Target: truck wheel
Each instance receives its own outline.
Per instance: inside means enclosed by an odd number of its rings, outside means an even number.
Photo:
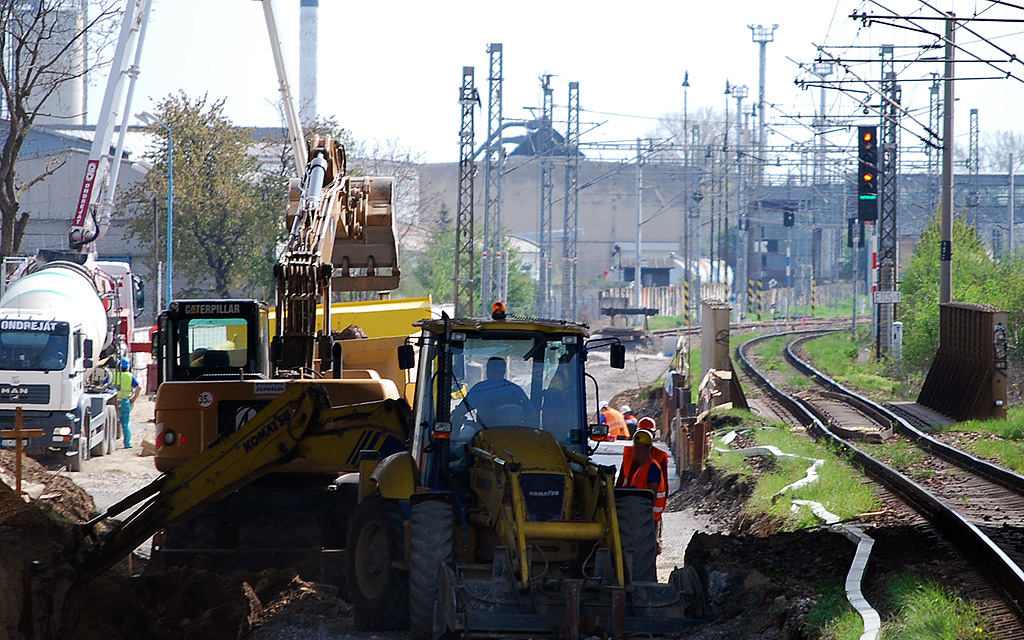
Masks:
[[[357,625],[367,630],[391,630],[404,628],[408,625],[409,599],[409,574],[405,567],[404,519],[398,504],[375,493],[367,497],[358,505],[351,520],[345,556],[348,591]]]
[[[639,495],[627,495],[616,498],[616,507],[620,536],[623,550],[632,549],[632,570],[631,581],[640,582],[657,582],[656,560],[657,556],[657,529],[653,514],[651,501]]]
[[[105,430],[104,434],[106,454],[111,454],[114,450],[117,430],[119,426],[119,422],[116,408],[110,405],[105,405]]]
[[[452,562],[454,555],[454,519],[452,505],[436,500],[429,500],[412,505],[409,532],[409,618],[410,628],[414,637],[424,639],[433,638],[433,619],[439,571]]]

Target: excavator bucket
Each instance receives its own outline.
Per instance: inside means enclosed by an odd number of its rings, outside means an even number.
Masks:
[[[452,634],[467,637],[519,636],[542,635],[565,638],[669,635],[702,623],[703,594],[691,570],[677,569],[668,583],[634,582],[618,588],[609,577],[594,576],[583,579],[543,579],[527,591],[518,588],[504,548],[497,548],[491,570],[475,572],[466,567],[448,568],[438,574],[438,606],[435,615],[433,636],[438,639]]]
[[[347,202],[343,204],[338,228],[333,240],[332,263],[334,267],[332,286],[336,291],[359,291],[392,290],[398,288],[400,276],[393,206],[394,179],[390,177],[349,177],[348,181]]]

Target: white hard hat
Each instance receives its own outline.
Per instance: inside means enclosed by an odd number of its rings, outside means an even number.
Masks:
[[[609,406],[609,402],[607,401],[602,401],[600,407],[601,409],[608,408]]]
[[[627,405],[623,405],[620,409],[620,412],[625,413],[629,413],[631,412],[631,408]]]

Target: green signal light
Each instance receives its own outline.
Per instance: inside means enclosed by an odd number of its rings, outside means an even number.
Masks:
[[[877,195],[860,195],[859,198],[861,200],[877,200]]]

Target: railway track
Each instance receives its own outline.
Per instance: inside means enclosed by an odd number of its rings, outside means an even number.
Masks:
[[[803,330],[819,329],[820,330],[831,329],[835,330],[849,328],[852,319],[848,317],[828,317],[818,318],[810,317],[802,318],[754,321],[747,321],[730,324],[731,331],[746,331],[756,329],[775,329],[788,326],[794,329],[799,326]],[[689,328],[683,326],[666,329],[648,331],[648,334],[655,337],[677,335],[700,335],[700,325],[696,323]],[[870,316],[864,315],[857,318],[857,324],[870,322]]]
[[[737,353],[745,374],[801,425],[849,453],[853,461],[870,476],[931,522],[942,535],[965,555],[1000,595],[1003,605],[995,603],[993,598],[984,598],[986,614],[993,622],[991,637],[1020,638],[1024,612],[1024,477],[954,448],[930,437],[893,410],[845,388],[797,356],[794,350],[800,343],[821,334],[821,330],[812,332],[789,332],[797,337],[786,346],[785,359],[794,370],[814,380],[823,391],[795,395],[784,392],[752,364],[747,352],[754,344],[786,334],[772,334],[753,339],[737,348]],[[879,433],[893,431],[913,442],[928,454],[927,469],[916,481],[880,460],[870,443],[855,443],[851,438],[861,436],[864,423],[874,423]]]

